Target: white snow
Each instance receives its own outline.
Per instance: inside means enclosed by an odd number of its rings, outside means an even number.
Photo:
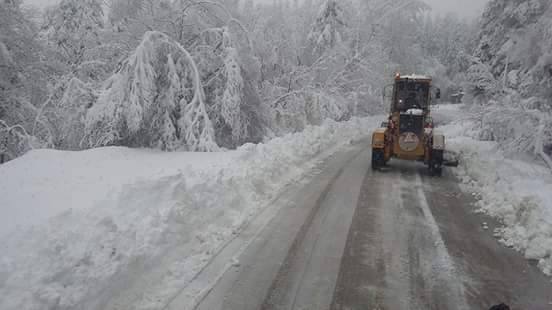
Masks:
[[[17,228],[25,229],[32,225],[43,223],[52,216],[68,210],[88,210],[105,200],[107,193],[116,196],[127,185],[171,175],[187,169],[202,170],[219,170],[225,165],[232,161],[236,153],[231,152],[221,153],[169,153],[144,149],[137,150],[120,147],[108,147],[78,152],[47,150],[34,150],[15,160],[0,166],[0,215],[0,237]]]
[[[411,79],[415,80],[422,79],[430,79],[432,78],[428,76],[415,74],[410,74],[412,75],[401,75],[400,78],[405,79]]]
[[[504,244],[518,250],[524,254],[526,258],[537,260],[540,268],[548,275],[552,275],[552,172],[540,160],[529,158],[519,159],[507,157],[495,142],[481,141],[476,140],[477,132],[471,129],[475,127],[469,113],[463,111],[464,107],[460,105],[454,106],[441,106],[434,114],[438,118],[443,115],[456,121],[441,127],[447,138],[447,149],[460,155],[460,168],[452,169],[462,182],[465,190],[474,193],[474,197],[478,200],[476,207],[480,210],[498,219],[504,226],[495,232]]]
[[[321,160],[354,141],[366,138],[379,123],[381,116],[340,123],[327,120],[321,127],[309,127],[303,132],[274,139],[266,144],[246,145],[235,151],[215,153],[163,153],[155,151],[120,148],[103,148],[80,152],[67,152],[43,150],[34,151],[5,165],[0,166],[0,211],[3,229],[0,241],[0,309],[104,309],[109,307],[131,309],[160,309],[207,263],[214,253],[266,206],[286,185],[299,179]]]
[[[420,116],[423,115],[424,111],[421,109],[411,109],[407,110],[405,114],[412,115]]]

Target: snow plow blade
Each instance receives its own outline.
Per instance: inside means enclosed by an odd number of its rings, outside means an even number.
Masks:
[[[444,158],[443,165],[449,167],[458,167],[459,165],[459,155],[455,153],[450,151],[446,151],[444,155]]]
[[[457,160],[450,161],[446,160],[443,163],[444,166],[451,167],[458,167],[459,165],[459,161]]]

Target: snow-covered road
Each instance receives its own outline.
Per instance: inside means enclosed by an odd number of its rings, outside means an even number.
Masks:
[[[368,169],[370,153],[367,145],[362,143],[336,155],[324,163],[308,184],[287,191],[276,203],[272,214],[261,215],[242,238],[236,238],[201,274],[188,286],[205,288],[201,293],[186,289],[169,304],[167,309],[243,310],[254,309],[486,309],[495,303],[506,302],[518,309],[550,309],[552,286],[548,278],[515,251],[501,246],[481,222],[485,221],[492,226],[497,224],[491,219],[472,212],[473,198],[461,192],[456,178],[449,172],[442,178],[427,177],[423,166],[413,163],[395,161],[389,170],[374,173]]]

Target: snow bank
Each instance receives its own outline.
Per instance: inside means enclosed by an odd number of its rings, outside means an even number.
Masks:
[[[441,127],[447,137],[447,148],[460,155],[460,165],[459,169],[453,169],[462,182],[464,188],[472,193],[478,199],[476,206],[482,211],[500,220],[504,226],[496,231],[496,235],[506,245],[512,247],[521,252],[529,259],[537,260],[540,268],[548,275],[552,275],[552,172],[536,160],[528,159],[523,160],[507,158],[495,142],[479,141],[474,138],[480,135],[469,128],[477,128],[467,114],[462,112],[461,106],[452,107],[448,106],[439,110],[438,114],[445,114],[457,121]]]
[[[79,152],[73,152],[50,150],[34,150],[19,158],[0,166],[0,220],[0,237],[15,229],[24,229],[32,225],[45,222],[50,216],[72,209],[90,209],[103,201],[107,193],[118,194],[126,184],[132,184],[141,180],[154,179],[173,174],[178,171],[184,170],[192,166],[199,168],[216,170],[233,160],[233,153],[170,153],[148,150],[139,150],[117,147],[110,147]]]
[[[321,160],[355,140],[365,138],[379,123],[381,116],[340,123],[328,121],[319,127],[309,127],[304,132],[275,139],[266,144],[246,145],[235,151],[220,153],[167,153],[119,148],[105,148],[82,152],[35,151],[0,167],[0,210],[4,223],[13,228],[0,239],[0,309],[103,309],[116,306],[129,309],[159,309],[184,286],[208,261],[213,254],[271,201],[286,184],[297,180]]]

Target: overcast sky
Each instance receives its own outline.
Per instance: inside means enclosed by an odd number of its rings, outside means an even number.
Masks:
[[[449,12],[455,12],[459,15],[463,17],[470,17],[470,18],[479,16],[482,12],[484,6],[488,0],[424,0],[433,7],[433,11],[437,14],[445,14]],[[42,7],[50,5],[55,3],[59,0],[24,0],[28,3],[36,5]]]

